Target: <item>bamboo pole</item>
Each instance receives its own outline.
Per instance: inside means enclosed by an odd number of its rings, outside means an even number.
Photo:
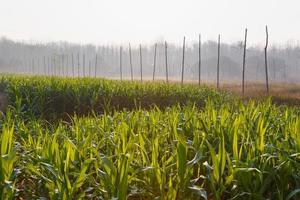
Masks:
[[[155,75],[156,65],[156,61],[157,47],[157,43],[155,43],[154,50],[154,57],[153,70],[153,82],[155,79]]]
[[[246,60],[246,56],[247,40],[247,27],[245,30],[244,48],[243,57],[243,62],[242,77],[242,93],[244,96],[245,88],[245,70]]]

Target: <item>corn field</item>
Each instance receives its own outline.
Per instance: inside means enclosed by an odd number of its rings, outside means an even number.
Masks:
[[[214,199],[218,200],[229,199],[270,199],[291,200],[300,198],[300,113],[298,108],[274,105],[271,99],[245,102],[234,96],[205,86],[183,85],[156,83],[135,83],[90,79],[85,79],[3,76],[0,83],[0,91],[7,95],[8,105],[0,119],[0,189],[1,199],[162,199]]]

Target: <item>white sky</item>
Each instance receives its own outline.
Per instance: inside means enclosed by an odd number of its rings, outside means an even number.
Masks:
[[[220,32],[223,41],[232,42],[243,40],[244,28],[248,26],[249,43],[263,43],[265,35],[265,25],[268,23],[271,41],[282,44],[290,40],[300,40],[300,0],[180,0],[66,0],[0,0],[0,35],[16,40],[37,41],[47,42],[52,41],[63,41],[100,44],[123,43],[148,43],[164,39],[171,42],[181,43],[184,34],[189,41],[197,40],[197,36],[200,32],[204,40],[215,40]]]

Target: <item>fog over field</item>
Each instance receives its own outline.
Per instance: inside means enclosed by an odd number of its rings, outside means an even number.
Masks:
[[[1,72],[10,73],[35,74],[69,76],[89,76],[94,76],[110,78],[120,78],[120,46],[114,45],[105,45],[101,46],[89,45],[81,45],[67,42],[34,44],[17,42],[3,38],[0,41],[0,66]],[[297,82],[300,71],[300,47],[289,44],[282,46],[271,46],[268,53],[269,69],[270,82]],[[241,80],[243,55],[243,43],[240,41],[232,44],[222,43],[220,51],[220,81],[227,82],[238,82]],[[217,43],[214,41],[203,41],[201,47],[201,80],[208,82],[212,82],[216,80],[217,60]],[[247,49],[246,68],[246,81],[264,81],[265,76],[263,47],[252,46]],[[186,81],[198,81],[199,72],[199,44],[195,41],[186,43],[185,56],[185,73],[184,77]],[[181,76],[182,58],[183,53],[181,44],[167,43],[167,58],[169,75],[169,79],[180,80]],[[152,45],[142,45],[142,66],[144,79],[153,79],[154,53],[154,44]],[[164,80],[166,76],[166,68],[165,45],[164,41],[157,41],[156,71],[154,78]],[[131,45],[132,53],[132,58],[133,76],[135,80],[140,80],[140,56],[139,45]],[[129,44],[122,46],[122,74],[124,79],[130,79],[130,65]],[[96,59],[97,54],[97,62],[95,65]]]
[[[169,79],[180,80],[183,54],[182,45],[183,36],[186,39],[184,81],[199,80],[199,53],[198,34],[202,35],[201,56],[201,81],[212,82],[216,81],[217,59],[217,36],[221,34],[220,65],[220,82],[240,82],[242,74],[243,50],[244,29],[248,27],[248,42],[246,60],[246,81],[256,82],[265,80],[264,56],[265,34],[265,24],[269,27],[268,69],[270,82],[297,82],[300,71],[300,53],[299,49],[300,29],[297,25],[300,13],[298,11],[299,5],[298,1],[267,0],[263,1],[255,0],[216,0],[208,1],[202,0],[174,1],[168,0],[140,1],[136,0],[122,1],[114,0],[110,1],[102,0],[98,1],[94,0],[84,1],[79,0],[49,1],[28,0],[24,1],[11,0],[1,3],[0,22],[0,71],[6,73],[39,74],[69,76],[94,76],[110,78],[120,78],[121,68],[123,78],[131,79],[131,74],[129,48],[129,42],[132,48],[132,58],[133,78],[139,80],[141,72],[141,63],[139,45],[142,44],[142,71],[144,79],[153,79],[154,46],[157,42],[156,70],[155,78],[164,80],[166,76],[166,59],[165,42],[167,42],[167,59]],[[120,46],[122,46],[122,55],[120,59]]]

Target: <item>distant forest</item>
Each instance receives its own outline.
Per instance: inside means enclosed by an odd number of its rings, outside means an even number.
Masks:
[[[1,38],[0,43],[0,73],[36,74],[70,76],[93,76],[111,78],[120,78],[120,63],[124,79],[130,79],[130,66],[129,45],[123,45],[121,52],[120,46],[114,45],[105,45],[101,46],[89,45],[82,45],[64,42],[46,43],[40,43],[16,42],[5,38]],[[283,46],[270,46],[268,51],[269,73],[270,82],[299,82],[300,68],[300,47],[293,45],[287,45]],[[243,42],[237,42],[232,44],[221,43],[220,70],[220,82],[239,82],[241,79],[243,55]],[[214,41],[204,41],[201,46],[201,79],[205,82],[216,80],[217,60],[217,43]],[[251,46],[247,48],[246,69],[246,81],[263,82],[265,76],[263,47],[255,47]],[[185,57],[185,81],[189,81],[198,80],[199,69],[198,65],[199,59],[199,47],[198,42],[186,44]],[[182,46],[171,44],[167,44],[167,59],[169,75],[169,80],[180,80],[181,75],[182,55]],[[154,44],[150,46],[142,46],[142,63],[143,75],[145,79],[152,79],[154,59]],[[165,79],[165,57],[165,41],[157,43],[156,70],[156,79]],[[132,53],[132,63],[134,79],[139,80],[140,76],[140,50],[138,45],[131,45]],[[122,53],[120,62],[120,52]]]

